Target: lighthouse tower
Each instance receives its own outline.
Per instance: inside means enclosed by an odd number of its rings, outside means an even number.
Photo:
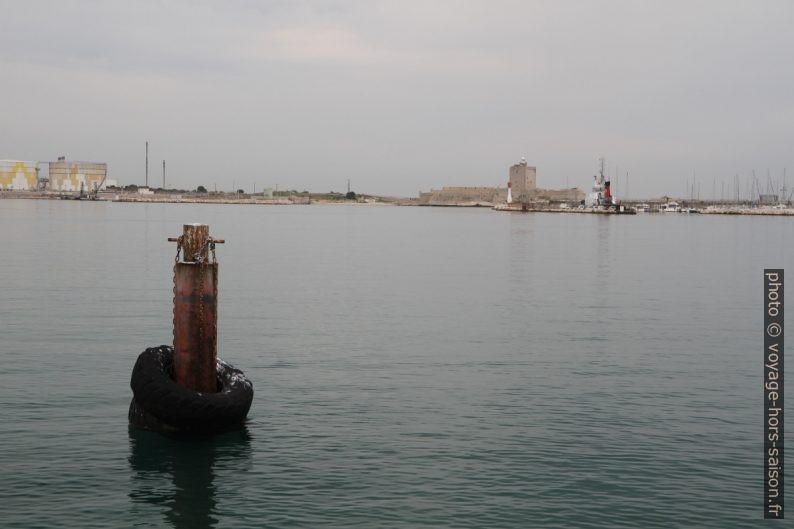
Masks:
[[[507,202],[508,204],[512,203],[512,182],[508,180],[507,187]]]

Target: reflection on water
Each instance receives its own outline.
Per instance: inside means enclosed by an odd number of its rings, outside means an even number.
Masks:
[[[147,503],[162,509],[166,523],[171,527],[197,529],[214,527],[217,523],[216,498],[217,486],[215,480],[219,470],[231,472],[246,466],[251,460],[250,437],[246,429],[215,436],[166,436],[129,427],[130,454],[129,459],[133,481],[129,496],[133,503]]]

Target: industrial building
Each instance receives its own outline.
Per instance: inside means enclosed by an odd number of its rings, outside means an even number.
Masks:
[[[13,160],[0,160],[0,190],[13,190],[17,191],[26,190],[34,190],[38,189],[38,162]]]
[[[107,167],[107,163],[78,162],[68,161],[60,159],[56,162],[49,162],[49,188],[54,191],[91,191],[104,189],[106,185]]]

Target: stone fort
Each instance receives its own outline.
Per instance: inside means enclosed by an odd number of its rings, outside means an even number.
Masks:
[[[526,160],[522,158],[520,162],[510,167],[508,176],[512,192],[512,202],[559,202],[578,203],[585,199],[585,191],[575,188],[557,190],[543,189],[537,187],[537,168],[527,164]],[[507,187],[444,187],[440,189],[432,189],[428,192],[420,192],[418,200],[419,205],[437,205],[441,206],[468,205],[490,206],[507,202]]]

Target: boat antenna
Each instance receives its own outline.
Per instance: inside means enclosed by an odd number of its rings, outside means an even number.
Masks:
[[[603,183],[605,179],[604,173],[605,163],[605,159],[602,155],[599,159],[600,165],[600,183]]]

